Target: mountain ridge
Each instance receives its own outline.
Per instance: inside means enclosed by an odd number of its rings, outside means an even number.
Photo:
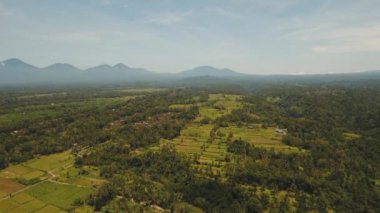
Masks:
[[[245,74],[226,68],[221,69],[206,65],[197,67],[177,73],[159,73],[141,68],[136,68],[130,67],[122,63],[118,63],[114,65],[102,64],[84,69],[77,68],[76,66],[66,63],[55,63],[45,67],[40,68],[29,64],[17,58],[12,58],[4,61],[0,61],[0,84],[11,84],[42,83],[79,83],[83,82],[87,83],[108,82],[143,82],[166,81],[170,81],[196,77],[204,77],[208,76],[214,78],[220,78],[244,81],[248,80],[281,82],[282,81],[302,80],[329,81],[338,81],[343,79],[354,80],[355,78],[366,79],[380,79],[380,70],[374,70],[351,73],[313,74],[299,75],[271,75]]]

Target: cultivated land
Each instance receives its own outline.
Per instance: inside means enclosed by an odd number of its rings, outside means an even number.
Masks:
[[[89,206],[73,207],[74,201],[83,200],[106,181],[100,177],[98,168],[89,166],[78,168],[74,167],[75,156],[69,151],[38,157],[17,165],[12,165],[0,171],[0,184],[7,186],[0,189],[0,212],[61,212],[75,209],[76,212],[90,212],[94,209]],[[173,144],[178,152],[192,156],[194,160],[193,166],[200,175],[205,174],[209,176],[217,175],[223,178],[227,159],[231,160],[231,154],[227,150],[228,135],[233,136],[229,140],[242,139],[258,147],[272,149],[276,151],[287,153],[300,151],[298,149],[285,145],[281,141],[283,135],[276,133],[274,127],[263,128],[260,123],[251,123],[237,126],[236,124],[231,123],[224,127],[216,126],[216,119],[229,114],[234,110],[242,108],[244,104],[240,95],[220,94],[209,94],[207,101],[201,101],[201,96],[195,96],[189,100],[190,104],[174,104],[169,106],[170,109],[179,110],[188,110],[192,107],[198,107],[199,112],[195,119],[189,123],[181,130],[180,135],[172,140],[161,139],[160,144]],[[118,89],[114,91],[125,95],[110,98],[102,97],[92,98],[79,101],[74,101],[17,107],[13,109],[3,109],[0,118],[0,125],[5,125],[16,122],[22,122],[26,119],[44,119],[62,115],[68,110],[77,110],[84,111],[94,109],[101,109],[106,107],[124,103],[129,100],[147,93],[160,92],[166,91],[166,89],[145,88],[141,89]],[[51,97],[56,96],[65,96],[65,93],[54,94],[26,95],[18,98],[25,100]],[[15,136],[24,134],[22,132],[13,132]],[[156,150],[160,147],[154,146],[149,149]],[[87,152],[83,149],[77,156]],[[277,196],[280,200],[282,196]]]
[[[85,166],[79,169],[74,167],[74,163],[75,157],[86,152],[85,147],[79,147],[80,151],[73,154],[71,150],[49,155],[42,155],[22,163],[10,166],[0,171],[0,212],[64,212],[77,208],[75,212],[92,212],[93,208],[88,206],[76,207],[73,206],[74,202],[79,200],[83,201],[100,186],[106,182],[100,176],[98,168],[90,166]],[[77,93],[69,94],[65,92],[58,93],[24,94],[17,95],[20,104],[15,107],[11,105],[8,108],[0,107],[0,126],[17,125],[25,121],[29,121],[53,119],[66,113],[76,111],[85,113],[92,110],[106,110],[107,107],[117,106],[137,97],[156,92],[161,92],[167,90],[160,88],[133,88],[129,89],[115,89],[103,91],[93,97],[82,97],[82,93]],[[28,134],[21,129],[10,133],[15,137],[22,137]],[[115,94],[115,97],[107,97],[108,93]],[[40,104],[28,104],[36,102]]]
[[[52,118],[61,115],[67,111],[71,111],[76,110],[84,111],[96,108],[103,108],[107,106],[122,103],[136,97],[137,96],[123,96],[125,97],[105,98],[96,98],[88,100],[58,103],[53,102],[48,104],[27,106],[22,106],[10,109],[2,110],[3,111],[0,115],[0,125],[8,125],[11,123],[23,122],[38,119],[43,119]]]
[[[177,151],[193,156],[196,162],[194,166],[204,173],[223,175],[224,166],[226,163],[226,158],[228,154],[227,149],[227,142],[228,135],[232,135],[231,140],[240,139],[244,140],[258,147],[285,153],[299,153],[300,149],[286,145],[281,142],[283,134],[277,133],[275,127],[268,127],[264,128],[261,124],[254,123],[246,124],[242,126],[237,126],[234,124],[228,124],[228,127],[216,127],[214,121],[221,116],[227,115],[234,110],[239,109],[243,107],[242,96],[225,94],[209,94],[207,102],[198,102],[191,104],[177,104],[169,106],[174,109],[181,109],[186,110],[193,106],[199,106],[199,113],[197,117],[181,131],[180,135],[172,140],[161,139],[161,145],[166,144],[174,144]],[[211,140],[211,135],[214,130],[215,135]],[[193,100],[199,100],[196,96]],[[157,146],[152,148],[157,150]],[[204,120],[208,122],[205,124]]]
[[[8,167],[0,172],[0,180],[1,186],[6,186],[0,188],[1,201],[0,202],[0,212],[64,212],[75,207],[72,206],[77,199],[82,200],[86,199],[88,195],[95,191],[95,188],[104,183],[104,180],[100,178],[98,169],[94,167],[85,167],[86,175],[80,174],[80,171],[73,166],[75,156],[68,151],[64,152],[40,157],[28,161],[22,164]],[[29,180],[38,179],[32,182],[29,181]],[[31,185],[24,185],[18,182]]]

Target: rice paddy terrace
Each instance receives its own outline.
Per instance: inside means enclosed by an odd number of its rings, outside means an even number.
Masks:
[[[283,133],[279,133],[275,127],[264,127],[259,123],[250,123],[238,126],[232,123],[222,127],[216,124],[216,120],[221,117],[229,114],[234,110],[242,108],[244,104],[241,95],[221,94],[209,94],[207,102],[197,102],[192,105],[199,106],[199,113],[197,117],[182,130],[180,135],[172,140],[161,139],[161,145],[166,144],[173,144],[178,152],[188,154],[194,158],[194,166],[199,171],[211,175],[222,175],[227,161],[231,160],[232,154],[227,152],[227,140],[232,141],[236,139],[242,139],[258,147],[269,149],[279,152],[291,153],[300,152],[298,148],[289,146],[282,143],[282,139]],[[184,109],[190,108],[192,104],[177,104],[171,106],[171,108]],[[158,147],[154,147],[156,150]]]

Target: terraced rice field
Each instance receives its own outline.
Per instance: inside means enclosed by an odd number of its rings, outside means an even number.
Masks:
[[[80,170],[70,165],[70,166],[59,168],[53,171],[52,173],[56,176],[56,180],[58,181],[76,185],[87,186],[99,187],[101,185],[106,181],[100,178],[99,170],[98,168],[90,167],[84,167],[89,174],[85,175],[80,175]]]
[[[44,182],[26,190],[6,200],[0,201],[0,212],[44,212],[48,213],[53,212],[65,212],[71,208],[73,203],[77,199],[85,199],[89,194],[93,192],[93,188],[84,187],[80,187],[55,183],[48,181]]]
[[[218,94],[210,94],[207,102],[203,103],[196,103],[199,107],[199,114],[196,119],[181,131],[180,136],[172,140],[161,139],[161,145],[169,143],[174,144],[177,151],[191,155],[197,160],[194,166],[203,171],[210,170],[214,173],[223,173],[223,167],[226,163],[227,145],[227,136],[232,133],[232,140],[241,139],[255,145],[255,146],[285,153],[291,153],[300,152],[300,149],[286,145],[281,142],[283,135],[277,132],[274,127],[263,128],[261,124],[251,124],[244,126],[238,126],[231,124],[227,127],[222,127],[217,130],[221,133],[215,136],[211,142],[210,135],[214,126],[213,121],[222,116],[229,114],[232,110],[237,109],[242,107],[241,96],[236,95]],[[170,106],[173,108],[185,109],[193,105],[191,104],[179,104]],[[208,125],[201,122],[205,117],[209,120]]]
[[[46,178],[46,173],[38,169],[32,168],[22,165],[14,165],[9,167],[8,167],[0,172],[0,177],[11,179],[22,178],[20,179],[31,180],[37,178],[41,178],[42,180],[45,176]]]
[[[28,167],[38,169],[38,170],[49,171],[62,167],[64,167],[68,165],[72,165],[74,161],[74,156],[68,151],[61,153],[39,157],[26,162],[24,165]]]
[[[275,151],[288,152],[288,153],[293,152],[297,152],[301,151],[298,148],[292,147],[282,143],[282,139],[283,135],[276,132],[276,129],[272,127],[264,128],[259,124],[255,125],[251,125],[251,127],[243,127],[231,126],[223,128],[220,128],[219,132],[220,131],[225,135],[232,133],[233,136],[232,139],[241,139],[250,143],[258,147],[270,149],[274,149]]]
[[[77,199],[84,199],[96,189],[93,186],[97,187],[103,184],[104,180],[100,179],[98,169],[93,167],[85,167],[88,175],[82,175],[79,170],[73,166],[74,160],[74,156],[69,152],[64,152],[46,156],[42,156],[28,161],[19,165],[13,165],[0,172],[0,198],[4,198],[0,203],[0,212],[66,212],[66,210],[72,209],[73,202]],[[31,186],[23,191],[26,186],[18,183],[18,179],[30,180],[35,178],[39,178],[44,181]],[[60,182],[54,182],[47,180],[48,176],[52,179]]]
[[[217,118],[227,114],[231,112],[232,110],[237,109],[241,107],[241,96],[236,95],[216,94],[210,94],[209,97],[208,102],[201,105],[199,109],[199,115],[195,120],[195,122],[199,122],[203,119],[207,118],[208,119],[214,120]]]

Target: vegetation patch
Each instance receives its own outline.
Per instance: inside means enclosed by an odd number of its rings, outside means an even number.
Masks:
[[[19,178],[27,180],[31,180],[33,179],[45,177],[46,173],[40,170],[32,168],[22,165],[14,165],[5,169],[0,172],[0,177],[9,178],[14,179]]]
[[[83,200],[89,195],[93,192],[93,189],[88,187],[80,187],[72,185],[62,184],[47,181],[40,184],[25,191],[25,192],[34,197],[44,202],[58,207],[66,210],[70,208],[74,203],[75,199],[81,199]]]

